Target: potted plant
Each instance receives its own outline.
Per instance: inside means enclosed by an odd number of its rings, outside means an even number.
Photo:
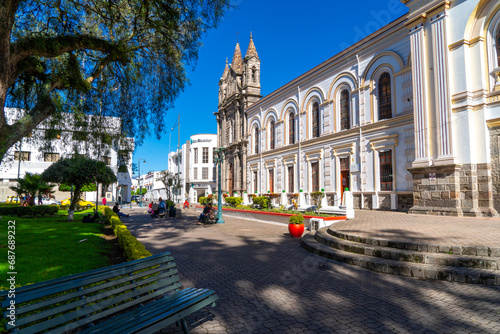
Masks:
[[[302,235],[304,231],[304,218],[301,214],[297,214],[297,215],[290,216],[289,221],[288,229],[291,236],[294,237],[300,238]]]

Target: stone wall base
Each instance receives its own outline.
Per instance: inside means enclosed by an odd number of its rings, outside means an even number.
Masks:
[[[493,191],[491,173],[491,166],[488,164],[455,164],[451,165],[422,167],[408,169],[413,177],[413,206],[408,213],[456,216],[468,216],[472,217],[485,216],[496,216],[497,212],[493,206]]]

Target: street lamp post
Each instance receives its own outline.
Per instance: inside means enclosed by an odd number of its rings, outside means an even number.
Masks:
[[[146,160],[144,159],[138,158],[138,167],[139,181],[138,179],[139,185],[139,189],[140,193],[139,196],[140,201],[139,202],[139,206],[142,207],[142,188],[141,181],[140,164],[141,160],[143,160],[143,163],[146,163]]]
[[[214,150],[214,161],[218,166],[218,203],[217,224],[221,224],[225,223],[222,216],[222,199],[221,182],[222,184],[221,175],[221,170],[226,148],[222,147],[221,147]]]

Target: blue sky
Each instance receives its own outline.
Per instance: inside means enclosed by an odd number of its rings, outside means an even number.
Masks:
[[[237,7],[228,11],[217,29],[208,31],[202,40],[203,44],[199,51],[199,59],[195,67],[186,69],[191,83],[175,102],[175,107],[166,112],[165,120],[167,131],[160,140],[153,138],[146,139],[142,146],[136,148],[133,162],[137,163],[139,158],[147,160],[141,166],[141,173],[166,169],[170,141],[170,151],[177,149],[178,137],[177,129],[170,131],[180,113],[180,145],[186,142],[191,135],[203,133],[216,133],[216,120],[213,112],[217,111],[218,97],[218,82],[223,72],[226,58],[231,62],[237,40],[244,56],[248,47],[250,32],[252,32],[255,45],[261,61],[261,94],[265,96],[390,22],[407,13],[407,8],[398,0],[377,1],[367,0],[354,1],[314,0],[305,1],[295,0],[232,0]]]

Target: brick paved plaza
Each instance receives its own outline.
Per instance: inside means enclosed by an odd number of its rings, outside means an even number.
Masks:
[[[208,308],[187,318],[192,333],[496,333],[500,332],[500,288],[487,286],[415,279],[378,273],[315,256],[301,248],[300,240],[289,237],[286,225],[266,223],[226,217],[226,224],[209,226],[196,225],[196,211],[183,212],[183,217],[172,219],[152,219],[138,209],[122,209],[132,215],[122,220],[151,253],[170,251],[176,260],[184,285],[214,289],[221,298],[215,308]],[[498,244],[499,218],[472,220],[477,226],[469,227],[471,220],[457,218],[416,216],[388,212],[358,211],[356,220],[343,223],[346,229],[371,229],[373,233],[384,233],[379,227],[387,223],[386,233],[413,238],[431,239],[429,229],[437,230],[435,239],[448,237],[460,239],[462,244],[483,235]],[[461,226],[453,234],[445,226],[451,222]],[[171,327],[163,333],[181,333],[180,328]],[[409,232],[397,227],[405,223]],[[470,232],[471,237],[466,237],[462,230]],[[420,221],[425,223],[420,228],[415,223]],[[480,232],[489,225],[489,231]]]

